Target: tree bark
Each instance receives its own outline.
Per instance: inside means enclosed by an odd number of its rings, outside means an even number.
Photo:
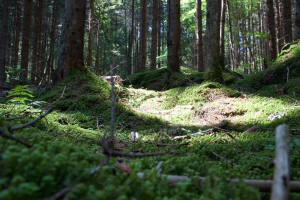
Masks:
[[[276,17],[277,33],[277,40],[278,52],[280,52],[284,44],[284,27],[283,29],[284,25],[282,19],[283,19],[282,16],[282,12],[281,7],[279,1],[280,0],[275,0],[274,3],[275,1],[276,13]]]
[[[62,33],[61,42],[61,50],[58,63],[58,70],[57,68],[54,78],[53,76],[53,81],[56,82],[62,79],[70,73],[74,69],[84,70],[84,42],[85,24],[86,0],[65,0],[65,13]]]
[[[29,63],[30,37],[32,20],[32,11],[33,1],[31,0],[25,0],[24,7],[23,25],[22,32],[23,32],[22,39],[21,61],[21,72],[20,74],[21,82],[24,84],[28,83],[27,82],[28,73]]]
[[[268,20],[269,36],[269,47],[271,59],[275,59],[277,56],[277,52],[276,35],[275,25],[274,14],[274,9],[273,0],[267,0],[268,16]]]
[[[220,39],[220,60],[221,58],[220,62],[221,62],[220,64],[222,69],[225,69],[225,26],[226,10],[226,0],[222,0],[221,18],[221,22]]]
[[[196,36],[197,56],[197,69],[199,72],[203,72],[205,71],[203,59],[203,46],[202,29],[202,4],[201,0],[196,0],[196,19],[197,23]]]
[[[283,9],[284,25],[284,31],[285,45],[293,40],[292,29],[292,22],[291,5],[291,0],[282,0],[283,2]]]
[[[15,21],[15,26],[14,30],[15,32],[14,36],[13,49],[13,53],[12,57],[13,57],[12,65],[16,70],[18,65],[19,59],[19,49],[20,39],[21,21],[21,13],[22,9],[21,6],[21,2],[17,1],[15,3],[16,16]]]
[[[179,54],[180,44],[181,31],[180,22],[180,0],[168,0],[168,28],[167,37],[168,43],[167,41],[168,49],[168,65],[167,63],[168,69],[172,72],[180,72]]]
[[[7,50],[8,32],[8,13],[9,15],[8,6],[8,0],[3,0],[2,2],[3,10],[1,14],[1,22],[0,41],[0,85],[4,84],[6,80],[6,59],[7,53],[6,55]]]
[[[145,71],[146,67],[146,61],[147,57],[146,53],[147,45],[147,0],[141,0],[141,18],[140,43],[139,61],[138,71],[141,72],[141,71]]]
[[[93,67],[93,42],[94,36],[93,38],[94,30],[94,0],[89,0],[90,7],[89,12],[89,23],[88,40],[88,51],[87,62],[87,66]]]
[[[152,27],[152,37],[151,50],[150,65],[150,69],[156,69],[157,64],[156,59],[157,55],[157,51],[158,35],[158,22],[159,4],[159,0],[153,0],[153,10]]]
[[[204,64],[205,68],[209,70],[209,72],[206,78],[211,81],[214,81],[222,83],[224,82],[222,74],[222,71],[220,63],[220,28],[221,6],[221,1],[219,0],[207,0],[207,17],[206,21],[205,44],[205,54]]]
[[[295,25],[295,39],[300,39],[300,0],[296,0],[296,10]]]

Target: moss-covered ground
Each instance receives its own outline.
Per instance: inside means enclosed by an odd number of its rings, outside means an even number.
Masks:
[[[131,78],[131,84],[116,87],[115,140],[115,150],[140,153],[167,152],[162,156],[135,158],[110,158],[108,165],[103,166],[96,174],[90,174],[104,159],[100,142],[102,137],[110,132],[110,85],[89,72],[76,72],[52,88],[35,91],[33,102],[20,105],[7,102],[9,98],[2,98],[0,106],[0,126],[2,131],[9,132],[8,128],[28,122],[38,116],[49,106],[55,106],[54,111],[32,126],[13,132],[13,136],[33,144],[32,149],[0,136],[0,199],[43,199],[65,191],[63,199],[225,199],[269,199],[269,193],[260,193],[257,189],[241,184],[233,185],[229,183],[229,178],[252,179],[272,179],[274,167],[275,131],[276,126],[284,123],[288,125],[291,131],[291,179],[300,181],[300,95],[299,58],[299,45],[287,47],[271,68],[244,80],[237,81],[236,75],[228,72],[225,76],[225,80],[231,87],[212,82],[204,82],[203,74],[193,72],[183,68],[183,74],[171,75],[178,82],[167,83],[161,78],[168,73],[167,69],[161,69],[154,72],[139,74]],[[229,124],[220,131],[210,134],[188,137],[180,142],[172,139],[176,136],[186,135],[209,129],[223,120],[228,120]],[[164,161],[160,173],[172,175],[188,175],[192,179],[175,185],[169,185],[164,177],[159,176],[155,168],[160,161]],[[276,70],[290,68],[289,80],[271,79],[269,73],[278,76]],[[199,176],[207,177],[207,183],[200,188],[197,181]],[[139,142],[131,142],[131,132],[139,132]],[[257,131],[250,133],[243,132],[254,125],[261,126]],[[136,176],[138,172],[146,173],[143,181]],[[291,194],[291,199],[300,199],[300,194]]]

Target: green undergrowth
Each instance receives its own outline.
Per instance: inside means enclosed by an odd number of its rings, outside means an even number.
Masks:
[[[241,80],[239,83],[240,87],[244,87],[244,89],[255,91],[267,85],[278,84],[284,84],[288,82],[292,79],[293,80],[299,78],[300,70],[300,41],[298,40],[285,46],[275,61],[275,62],[270,65],[267,70],[262,71],[250,76],[247,76],[245,80]]]
[[[200,72],[191,69],[187,67],[181,67],[181,73],[172,73],[165,67],[159,69],[147,71],[146,72],[136,73],[130,76],[125,80],[124,84],[127,86],[131,85],[135,88],[145,88],[150,90],[163,91],[173,88],[191,86],[191,85],[200,84],[205,81],[206,72]],[[224,70],[223,73],[224,83],[228,85],[234,83],[238,80],[243,78],[243,76],[235,72],[232,72],[228,70]]]
[[[0,136],[0,199],[42,199],[53,196],[64,189],[70,189],[62,199],[225,199],[270,199],[270,193],[260,193],[257,189],[241,184],[234,185],[229,182],[230,178],[247,179],[272,179],[274,170],[275,140],[275,127],[280,124],[288,124],[292,132],[290,156],[291,164],[291,179],[300,181],[300,137],[300,107],[298,95],[299,80],[292,76],[288,83],[267,85],[252,93],[239,92],[236,85],[231,88],[217,83],[201,81],[163,91],[158,91],[116,86],[116,131],[115,135],[116,149],[126,152],[148,153],[155,152],[169,152],[161,156],[137,158],[122,158],[123,164],[131,170],[130,175],[120,168],[118,162],[121,158],[110,158],[109,164],[103,167],[95,174],[90,173],[103,161],[102,148],[99,144],[102,136],[110,131],[110,85],[89,72],[75,72],[52,88],[34,94],[35,98],[26,104],[16,104],[5,99],[0,102],[7,102],[0,105],[0,129],[8,133],[10,127],[25,123],[37,117],[50,106],[55,106],[54,111],[30,127],[14,132],[13,136],[20,138],[34,146],[29,148]],[[220,131],[202,136],[187,137],[181,141],[172,140],[173,136],[182,136],[206,130],[224,119],[230,123]],[[162,160],[161,174],[190,176],[190,180],[174,185],[168,184],[166,178],[159,176],[155,168]],[[131,142],[130,131],[139,132],[139,142]],[[252,133],[243,132],[254,125],[259,125],[260,129]],[[207,182],[200,187],[197,177],[207,177]],[[165,68],[152,73],[157,77],[167,72]],[[191,77],[193,72],[187,69],[182,69],[184,75]],[[233,84],[230,80],[236,76],[232,74],[224,79]],[[137,177],[137,172],[143,172],[145,176],[141,179]],[[300,195],[292,194],[290,199],[299,199]],[[37,106],[34,102],[40,102],[42,107]],[[148,78],[144,77],[136,77],[142,80]]]

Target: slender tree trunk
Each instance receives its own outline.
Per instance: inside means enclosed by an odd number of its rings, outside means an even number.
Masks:
[[[89,0],[90,7],[89,12],[89,23],[88,40],[88,51],[87,62],[87,66],[93,67],[93,42],[94,36],[93,38],[94,32],[94,0]]]
[[[221,58],[220,62],[222,69],[225,69],[225,27],[226,11],[226,0],[222,0],[221,17],[221,22],[220,39],[220,60]]]
[[[132,67],[133,69],[132,62],[133,49],[134,35],[134,30],[135,12],[135,0],[132,0],[131,3],[131,26],[129,36],[128,43],[128,47],[127,64],[127,73],[128,75],[132,74]]]
[[[146,53],[147,47],[147,0],[141,0],[141,18],[140,43],[139,61],[138,71],[145,71],[146,67],[147,51]]]
[[[157,62],[156,61],[157,54],[158,32],[158,22],[159,4],[159,0],[153,0],[153,10],[152,27],[152,37],[151,50],[150,65],[150,69],[156,69]]]
[[[230,53],[230,57],[232,69],[233,71],[235,66],[234,49],[233,39],[232,22],[230,8],[230,2],[227,0],[227,4],[226,4],[228,16],[228,21],[229,33],[229,37]]]
[[[6,59],[7,53],[6,55],[7,50],[8,32],[8,17],[9,13],[8,6],[8,0],[3,0],[2,2],[3,10],[1,14],[0,15],[2,19],[0,19],[1,21],[0,41],[0,85],[5,83],[6,79]]]
[[[279,0],[275,0],[276,13],[276,17],[277,33],[277,40],[278,52],[280,52],[284,44],[284,27],[283,29],[284,25],[282,19],[282,14],[280,10],[280,7]]]
[[[296,10],[295,25],[295,39],[300,39],[300,0],[296,0]]]
[[[168,43],[168,69],[173,72],[180,72],[179,54],[180,44],[181,31],[180,22],[180,0],[168,0],[168,37],[167,35],[168,40],[167,45]]]
[[[283,2],[283,8],[284,24],[284,31],[285,43],[288,43],[292,41],[293,40],[292,29],[292,23],[291,6],[291,0],[282,0]]]
[[[202,29],[202,4],[201,0],[196,0],[196,17],[197,22],[196,37],[197,61],[197,70],[200,72],[204,72],[205,68],[204,70],[203,53],[203,46]]]
[[[97,75],[100,75],[100,37],[99,39],[100,35],[100,18],[97,24],[96,37],[96,51],[95,66],[95,71]]]
[[[53,79],[54,82],[60,80],[69,74],[71,70],[75,69],[84,70],[84,54],[83,56],[84,47],[85,20],[86,2],[85,0],[65,0],[65,12],[61,42],[61,50],[58,63],[58,68],[55,75],[57,75]]]
[[[162,45],[161,47],[162,39],[162,32],[161,34],[162,30],[161,31],[162,27],[162,15],[161,17],[162,13],[162,2],[163,1],[159,0],[158,16],[158,45],[157,56],[160,57],[161,55],[161,49]],[[161,66],[161,61],[159,60],[157,64],[157,67],[160,68]]]
[[[15,4],[16,15],[15,22],[15,26],[14,28],[15,34],[13,46],[13,58],[12,65],[16,70],[18,65],[19,59],[19,48],[20,40],[21,22],[21,3],[18,1],[16,1]]]
[[[32,11],[33,1],[31,0],[25,0],[23,22],[23,30],[22,41],[21,60],[21,75],[20,73],[21,81],[24,84],[28,83],[27,82],[28,72],[29,64],[30,38],[32,19]]]
[[[207,79],[209,80],[223,83],[222,68],[221,70],[220,61],[220,29],[221,7],[221,1],[219,0],[208,0],[207,3],[207,17],[206,22],[205,43],[205,60],[204,64],[206,69],[209,69],[209,74],[208,72]]]
[[[277,57],[277,53],[276,48],[277,50],[276,37],[275,23],[274,16],[274,9],[273,0],[267,0],[268,14],[268,19],[269,37],[269,43],[270,55],[272,59],[275,59]]]
[[[52,14],[51,29],[50,36],[49,53],[46,69],[46,73],[48,80],[49,83],[50,81],[51,73],[55,72],[54,71],[54,55],[55,45],[57,40],[56,39],[57,24],[59,12],[59,0],[54,0],[53,5]]]

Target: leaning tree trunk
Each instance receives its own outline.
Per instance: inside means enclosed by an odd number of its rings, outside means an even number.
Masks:
[[[168,49],[168,69],[173,72],[180,72],[179,54],[180,44],[181,27],[180,26],[180,0],[168,0],[168,34],[167,38],[168,42],[167,41]]]
[[[222,72],[220,60],[220,45],[219,47],[220,41],[220,28],[221,6],[221,1],[219,0],[207,0],[207,17],[206,22],[205,43],[205,56],[204,65],[206,69],[209,69],[209,73],[208,73],[206,78],[211,81],[214,81],[222,83],[224,82],[222,74]]]
[[[58,68],[54,76],[52,77],[54,82],[56,82],[62,79],[70,73],[74,69],[84,70],[84,44],[85,22],[86,0],[65,0],[65,12],[64,21],[61,40],[61,50],[58,63]]]

